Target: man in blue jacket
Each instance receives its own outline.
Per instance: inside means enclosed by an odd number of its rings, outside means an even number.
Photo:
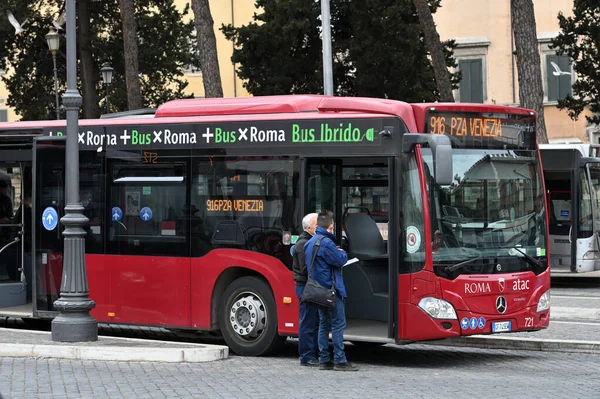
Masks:
[[[322,211],[318,214],[315,234],[305,245],[305,256],[307,267],[310,265],[317,240],[321,237],[320,245],[317,249],[315,260],[309,273],[312,278],[324,287],[335,287],[336,295],[334,308],[330,310],[323,308],[319,308],[319,331],[318,336],[320,370],[355,371],[359,368],[348,362],[345,355],[343,334],[346,324],[344,305],[344,299],[347,297],[342,275],[342,268],[347,261],[347,254],[336,246],[337,239],[334,234],[334,227],[333,214],[329,211]],[[333,352],[333,362],[331,362],[329,347],[329,330],[332,334]]]

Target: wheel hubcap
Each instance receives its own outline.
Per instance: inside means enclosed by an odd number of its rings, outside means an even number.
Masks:
[[[265,306],[260,297],[254,293],[250,292],[244,292],[237,296],[233,302],[229,314],[230,323],[234,331],[241,337],[247,340],[254,340],[260,336],[264,330],[267,320],[267,316]]]

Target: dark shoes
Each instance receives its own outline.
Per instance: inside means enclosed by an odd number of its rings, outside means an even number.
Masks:
[[[332,362],[329,362],[325,363],[320,363],[319,366],[319,370],[332,370],[334,369],[334,365]]]
[[[358,371],[359,367],[349,362],[334,365],[331,361],[326,363],[320,363],[319,365],[319,369],[322,370],[347,371]]]
[[[347,363],[338,364],[334,365],[333,370],[336,371],[358,371],[359,369],[359,367],[349,362],[345,362]]]
[[[311,360],[307,362],[301,362],[301,366],[315,367],[319,366],[319,364],[318,360],[314,359]]]

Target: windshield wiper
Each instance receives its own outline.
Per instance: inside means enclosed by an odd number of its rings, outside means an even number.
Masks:
[[[543,268],[543,263],[520,249],[516,247],[512,247],[511,249],[513,249],[522,254],[529,264],[533,266],[537,266],[539,268]]]
[[[464,266],[474,262],[483,258],[482,256],[478,256],[453,265],[447,266],[444,270],[444,272],[448,273],[449,272],[454,272],[464,267]]]

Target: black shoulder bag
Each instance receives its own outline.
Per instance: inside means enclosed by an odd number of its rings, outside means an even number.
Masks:
[[[311,271],[318,251],[320,246],[320,242],[323,236],[320,236],[313,247],[313,252],[310,264],[308,270],[308,278],[303,292],[302,301],[318,306],[330,309],[335,308],[335,289],[333,284],[331,288],[324,287],[311,277]],[[334,285],[334,280],[333,269],[332,270],[332,282]]]

